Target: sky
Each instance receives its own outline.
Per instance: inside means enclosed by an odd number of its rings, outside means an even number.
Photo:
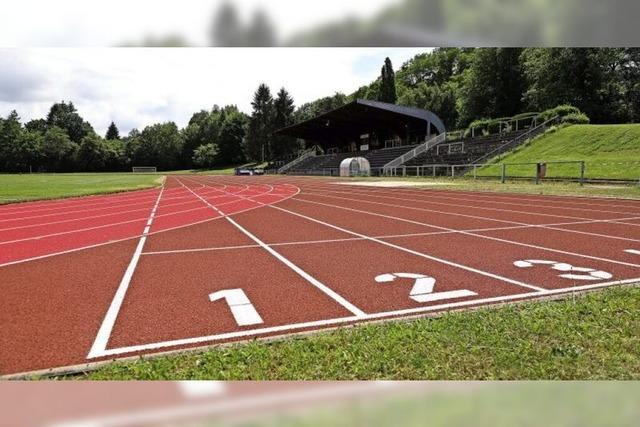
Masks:
[[[0,49],[0,115],[6,117],[12,109],[17,110],[23,122],[44,117],[54,102],[72,101],[83,118],[91,123],[98,134],[104,135],[111,121],[115,122],[122,134],[158,122],[175,121],[179,127],[184,127],[194,112],[220,105],[235,104],[242,111],[250,114],[252,94],[260,83],[265,82],[275,94],[283,85],[293,97],[297,106],[339,91],[348,94],[378,77],[385,58],[390,57],[395,69],[417,54],[430,48],[225,48],[36,48],[32,49]]]
[[[58,0],[52,1],[35,0],[5,1],[0,14],[0,47],[62,47],[77,46],[104,47],[139,42],[149,35],[157,37],[175,34],[182,36],[190,45],[203,46],[208,44],[208,33],[214,15],[223,3],[232,3],[243,21],[248,21],[257,9],[264,11],[274,26],[278,37],[285,38],[318,25],[354,16],[360,18],[371,17],[387,6],[397,4],[400,0],[324,0],[320,1],[278,0],[267,2],[263,0],[191,0],[180,2],[173,0]]]

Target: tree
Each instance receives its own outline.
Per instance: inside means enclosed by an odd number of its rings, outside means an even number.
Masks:
[[[253,109],[248,126],[246,142],[246,151],[249,159],[256,161],[271,158],[272,138],[272,134],[274,129],[273,122],[274,109],[273,108],[273,99],[269,87],[263,83],[258,88],[254,94],[252,105]]]
[[[217,139],[217,143],[219,151],[218,158],[220,163],[226,165],[233,164],[237,164],[245,161],[245,155],[243,149],[243,143],[246,132],[246,128],[248,120],[247,116],[243,113],[239,112],[235,106],[229,106],[225,108],[224,119]]]
[[[46,118],[47,128],[50,128],[56,126],[64,130],[67,134],[72,142],[80,143],[83,138],[90,133],[93,133],[94,131],[90,124],[82,119],[72,102],[66,103],[64,101],[54,104],[51,108]]]
[[[381,72],[380,86],[378,94],[378,100],[383,102],[394,103],[397,101],[396,86],[395,79],[395,75],[391,61],[388,57],[387,57],[383,66]]]
[[[4,170],[8,170],[12,168],[12,154],[13,154],[21,134],[22,130],[20,118],[17,112],[14,109],[4,120],[0,121],[0,169]]]
[[[43,158],[42,146],[44,137],[42,133],[35,131],[26,130],[21,133],[15,146],[11,157],[13,164],[11,170],[25,172],[38,171]]]
[[[109,159],[109,149],[104,140],[95,134],[91,134],[84,137],[79,146],[76,157],[79,169],[83,171],[103,171]]]
[[[615,104],[623,99],[620,93],[616,93],[616,82],[620,77],[619,59],[614,56],[619,50],[591,48],[528,48],[523,53],[524,70],[528,85],[524,97],[530,109],[543,110],[561,104],[570,104],[577,107],[596,122],[611,121],[619,121],[616,117],[619,108]]]
[[[33,119],[25,124],[24,126],[26,130],[30,131],[37,132],[44,134],[46,132],[47,128],[47,124],[46,120],[42,119]]]
[[[200,168],[211,168],[216,164],[219,151],[217,145],[213,144],[205,144],[197,148],[194,152],[192,161],[194,165]]]
[[[44,167],[47,171],[53,172],[66,171],[71,170],[73,166],[73,162],[78,145],[71,140],[64,129],[57,126],[51,126],[44,135],[42,143],[42,151]]]
[[[148,126],[135,138],[134,147],[132,154],[132,161],[134,165],[141,166],[155,166],[161,170],[172,170],[182,166],[181,161],[182,148],[183,140],[178,128],[174,122],[167,122]]]
[[[105,138],[107,140],[119,140],[120,138],[119,131],[114,122],[113,123],[113,120],[108,128]]]
[[[284,87],[280,89],[274,102],[274,123],[276,130],[293,124],[293,115],[295,108],[293,99],[289,94]],[[274,135],[273,148],[273,158],[277,159],[282,158],[295,153],[298,148],[297,139],[292,137],[281,135]],[[337,102],[343,102],[347,99],[342,93],[342,98]]]
[[[460,123],[465,126],[475,119],[483,117],[494,118],[512,116],[522,112],[522,98],[526,87],[520,59],[522,49],[516,48],[485,48],[477,49],[470,67],[465,76],[460,95]]]
[[[182,157],[185,166],[190,167],[192,164],[193,153],[196,148],[202,145],[210,143],[217,143],[221,125],[224,118],[223,110],[215,104],[211,111],[202,110],[194,114],[191,118],[187,127],[182,132],[184,140]]]

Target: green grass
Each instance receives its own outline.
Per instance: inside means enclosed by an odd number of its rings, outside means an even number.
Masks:
[[[116,173],[88,173],[86,174],[0,174],[0,204],[20,201],[58,198],[116,192],[154,187],[159,185],[163,176],[148,174]]]
[[[566,127],[540,137],[508,154],[500,159],[498,163],[518,163],[564,161],[586,161],[586,178],[592,178],[629,179],[640,180],[640,124],[627,124],[625,125],[575,125]],[[578,164],[557,165],[549,163],[546,176],[553,177],[578,177],[580,173],[580,168]],[[507,166],[507,176],[535,176],[535,165],[528,166]],[[489,166],[479,170],[479,174],[486,175],[500,175],[500,168],[496,166]]]
[[[68,377],[96,380],[207,379],[236,380],[421,379],[640,379],[640,287],[614,289],[552,301],[531,302],[500,307],[444,314],[438,317],[364,325],[271,342],[256,341],[224,347],[215,347],[208,350],[127,362],[116,362],[84,375]]]
[[[439,384],[427,384],[414,390],[395,390],[383,395],[344,400],[340,403],[320,404],[305,410],[293,410],[278,414],[255,415],[248,420],[219,423],[212,422],[199,424],[203,426],[286,427],[317,427],[321,426],[344,427],[358,426],[379,427],[394,427],[398,426],[415,427],[455,427],[534,426],[539,425],[554,426],[635,426],[640,416],[637,397],[640,392],[640,383],[634,382],[529,382],[525,383],[495,383],[449,384],[448,388]]]

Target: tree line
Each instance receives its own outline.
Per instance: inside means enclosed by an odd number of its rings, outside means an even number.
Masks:
[[[390,61],[386,61],[379,78],[348,95],[337,93],[300,106],[295,115],[298,120],[303,120],[339,107],[357,98],[379,100],[431,110],[440,116],[448,129],[463,129],[475,120],[508,117],[530,111],[542,111],[564,104],[574,105],[595,123],[623,123],[640,121],[640,48],[439,48],[430,52],[417,55],[402,65],[394,75],[396,98],[388,87]]]
[[[0,120],[0,170],[13,172],[38,171],[129,171],[131,166],[155,166],[162,170],[189,168],[207,168],[280,159],[294,155],[300,147],[296,139],[273,134],[275,130],[313,117],[344,105],[358,98],[371,99],[431,110],[440,116],[449,130],[466,128],[471,122],[512,116],[528,112],[541,112],[562,104],[573,105],[594,123],[640,122],[640,48],[439,48],[416,56],[405,63],[395,72],[389,58],[385,60],[378,78],[350,94],[336,93],[296,107],[290,94],[283,88],[274,96],[267,85],[261,84],[254,93],[251,114],[247,115],[231,105],[196,112],[182,130],[174,122],[156,123],[122,137],[113,122],[104,137],[97,135],[92,126],[80,116],[72,102],[55,103],[45,118],[32,120],[23,124],[15,110]]]
[[[193,114],[187,125],[182,130],[172,121],[150,125],[141,130],[133,129],[125,136],[121,136],[116,124],[112,121],[104,137],[97,134],[91,124],[84,120],[72,102],[63,101],[53,104],[45,118],[31,120],[23,124],[17,111],[12,111],[5,117],[0,117],[0,172],[26,172],[127,171],[133,166],[155,166],[160,170],[219,167],[283,157],[297,151],[298,145],[295,139],[272,135],[275,129],[289,125],[293,123],[294,101],[284,87],[273,97],[268,86],[261,84],[254,94],[251,116],[241,112],[235,105],[215,106],[210,110],[202,110]]]

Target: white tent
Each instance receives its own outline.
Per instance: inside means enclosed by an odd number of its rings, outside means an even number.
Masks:
[[[340,164],[340,176],[369,176],[371,171],[370,164],[366,158],[362,157],[351,157],[343,160]]]

